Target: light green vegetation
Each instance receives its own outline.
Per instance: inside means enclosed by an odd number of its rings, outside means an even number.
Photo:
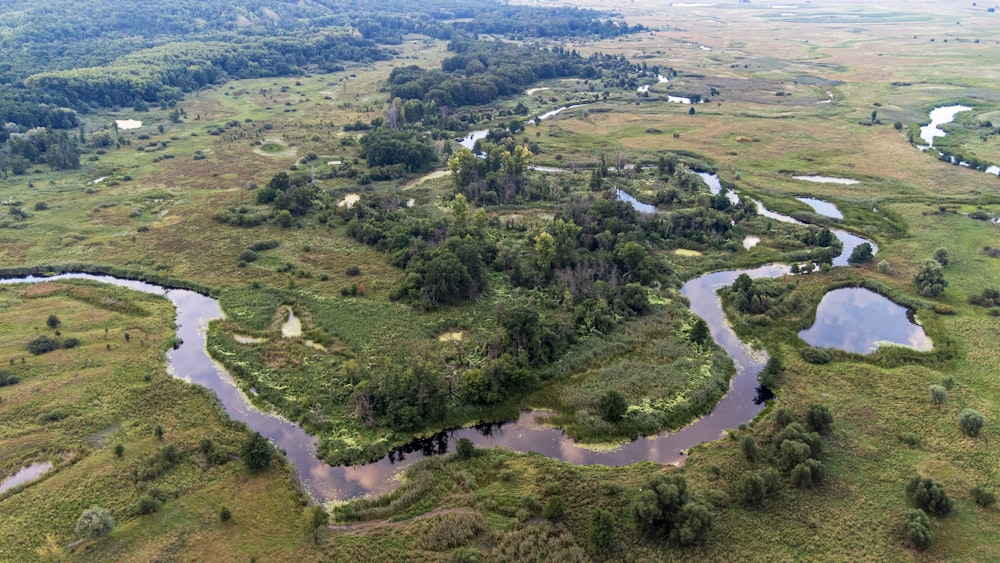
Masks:
[[[0,509],[5,515],[0,538],[0,560],[33,560],[68,554],[66,547],[76,539],[74,528],[78,515],[94,504],[107,508],[118,523],[109,540],[84,543],[75,553],[82,558],[144,561],[193,548],[211,559],[232,557],[234,548],[248,557],[306,552],[293,523],[300,506],[285,468],[250,477],[236,459],[220,465],[209,462],[199,449],[201,438],[208,438],[229,457],[235,456],[247,432],[239,425],[230,424],[211,394],[170,377],[165,371],[164,356],[174,334],[172,305],[165,299],[102,285],[76,281],[0,287],[3,329],[0,346],[3,368],[21,380],[0,390],[0,466],[5,476],[34,461],[49,461],[54,467],[37,481],[0,494]],[[43,333],[59,340],[79,339],[78,346],[34,356],[26,352],[27,341]],[[136,501],[148,493],[164,500],[158,512],[143,517],[135,512]],[[218,523],[217,512],[223,504],[233,507],[234,525],[227,527]],[[173,447],[180,453],[177,463],[160,464],[165,449]],[[50,313],[59,316],[59,336],[44,323]],[[155,428],[163,429],[163,439],[156,438]],[[121,444],[123,454],[118,458],[114,449]],[[45,551],[47,545],[55,546],[55,553]]]

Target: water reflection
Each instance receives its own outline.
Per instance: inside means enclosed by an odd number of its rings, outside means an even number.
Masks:
[[[798,333],[801,339],[814,346],[838,349],[863,354],[874,352],[882,343],[891,343],[925,351],[932,349],[933,343],[920,326],[912,323],[910,311],[885,297],[866,288],[843,288],[828,292],[818,304],[814,325]]]

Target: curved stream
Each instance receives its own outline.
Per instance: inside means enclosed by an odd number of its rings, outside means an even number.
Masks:
[[[717,439],[728,430],[750,421],[763,409],[763,403],[757,399],[758,383],[757,377],[767,360],[766,354],[754,351],[738,338],[726,322],[717,290],[732,283],[742,272],[759,279],[789,274],[789,267],[781,264],[770,264],[751,269],[708,273],[685,283],[680,291],[690,300],[692,311],[708,323],[713,337],[733,358],[736,369],[729,390],[710,414],[675,432],[665,432],[654,437],[637,439],[612,450],[592,450],[575,443],[559,429],[542,426],[535,418],[551,413],[524,410],[516,421],[449,430],[403,446],[377,462],[359,466],[331,466],[316,457],[317,438],[306,433],[296,424],[276,415],[262,412],[252,405],[227,372],[210,358],[206,349],[206,329],[208,321],[223,317],[220,305],[215,299],[187,290],[165,288],[154,284],[102,275],[79,274],[3,279],[0,283],[35,283],[63,279],[86,279],[165,296],[177,307],[177,335],[184,341],[178,348],[167,353],[168,370],[174,376],[209,389],[216,395],[227,414],[265,436],[284,451],[288,460],[294,463],[300,480],[318,501],[343,500],[371,493],[380,494],[392,489],[402,468],[423,457],[453,451],[459,438],[469,438],[479,447],[503,446],[518,451],[533,451],[574,464],[630,465],[645,460],[666,464],[682,464],[685,451],[703,442]],[[853,246],[845,242],[844,251],[834,263],[845,264]],[[772,213],[758,204],[764,215],[795,222],[792,218]],[[859,244],[865,240],[841,231],[834,232],[856,238]]]

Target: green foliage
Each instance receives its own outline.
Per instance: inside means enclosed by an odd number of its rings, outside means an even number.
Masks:
[[[827,435],[833,422],[833,418],[827,407],[823,405],[812,404],[807,407],[804,418],[806,424],[809,429],[822,435]]]
[[[913,278],[913,282],[916,287],[919,294],[923,296],[934,297],[942,293],[949,283],[944,277],[941,264],[934,260],[928,259],[921,262],[916,273]]]
[[[430,145],[419,133],[411,131],[395,131],[387,127],[381,127],[361,137],[361,156],[365,158],[369,167],[390,166],[402,164],[408,172],[415,172],[426,169],[436,162],[436,158]]]
[[[256,252],[248,248],[242,251],[239,256],[239,260],[248,263],[256,261],[259,258]]]
[[[600,400],[598,404],[598,413],[605,421],[613,423],[621,421],[627,411],[628,405],[625,398],[621,394],[614,390],[609,390]]]
[[[853,266],[871,262],[874,256],[872,245],[866,242],[855,247],[848,259],[848,263]]]
[[[890,274],[892,270],[890,263],[886,260],[883,259],[878,263],[877,268],[879,272],[884,275]]]
[[[116,444],[114,448],[114,453],[115,457],[120,458],[122,458],[125,450],[123,445],[121,444]]]
[[[800,349],[799,353],[803,360],[810,363],[819,365],[828,363],[833,359],[825,349],[810,346]]]
[[[19,378],[4,370],[0,370],[0,387],[3,387],[17,384],[20,380]]]
[[[634,501],[632,508],[632,514],[638,528],[649,535],[684,545],[689,545],[700,541],[711,528],[713,519],[707,508],[691,499],[687,489],[687,482],[682,475],[669,475],[660,473],[652,475],[646,479]]]
[[[254,432],[244,443],[241,449],[241,457],[246,466],[250,469],[256,471],[260,471],[266,469],[270,464],[273,452],[273,448],[268,440],[258,433]]]
[[[932,479],[915,476],[907,482],[905,489],[906,494],[911,503],[918,508],[931,514],[938,515],[948,514],[952,509],[952,502],[944,489],[942,484]]]
[[[922,551],[928,549],[933,539],[930,522],[926,514],[921,509],[912,509],[905,512],[901,524],[901,531],[905,542],[908,547]]]
[[[746,459],[751,462],[757,461],[760,456],[760,449],[752,436],[746,433],[740,440],[740,449]]]
[[[56,350],[60,347],[60,343],[55,339],[46,335],[39,335],[30,341],[27,346],[27,350],[34,355],[39,355]]]
[[[736,496],[739,502],[745,506],[752,507],[760,506],[766,497],[767,492],[765,483],[761,475],[753,471],[745,471],[736,484]]]
[[[997,500],[995,493],[984,487],[976,485],[970,489],[970,495],[977,506],[988,508],[996,504]]]
[[[964,434],[970,437],[978,437],[980,434],[984,425],[984,419],[981,413],[973,409],[966,408],[961,411],[958,422],[960,428]]]
[[[689,339],[694,343],[701,345],[707,345],[711,340],[711,335],[707,323],[699,317],[696,317],[693,323],[689,335]]]
[[[222,523],[226,523],[232,520],[232,513],[228,507],[222,507],[219,512],[219,518]]]
[[[485,520],[479,512],[454,512],[434,516],[425,520],[414,527],[413,531],[416,537],[416,544],[418,548],[432,551],[445,551],[462,546],[488,529]]]
[[[941,248],[936,249],[932,257],[936,261],[943,267],[948,266],[950,262],[950,255],[948,249],[943,247],[939,247]]]
[[[812,489],[820,485],[825,479],[825,468],[821,461],[814,459],[808,459],[793,468],[790,474],[790,478],[793,486],[802,489]]]
[[[602,509],[598,509],[592,513],[590,528],[590,540],[594,551],[599,554],[605,555],[614,551],[616,547],[615,526],[615,520],[611,513]]]
[[[456,452],[461,459],[469,459],[475,455],[475,446],[470,438],[461,438],[458,442]]]
[[[947,391],[944,386],[936,384],[929,386],[932,401],[935,405],[939,405],[943,404],[947,402],[948,396]]]
[[[85,538],[97,538],[106,536],[115,528],[115,520],[107,510],[98,506],[94,506],[83,511],[76,522],[75,530],[78,535]]]
[[[780,429],[784,428],[795,421],[795,414],[790,408],[782,406],[777,409],[774,413],[774,421],[777,428]]]
[[[561,496],[555,495],[550,497],[547,501],[542,514],[545,519],[555,522],[562,520],[565,514],[565,506]]]
[[[319,530],[328,523],[329,516],[322,506],[317,504],[304,508],[301,518],[303,526],[307,531],[311,533],[315,544],[319,544]]]
[[[47,317],[46,324],[50,329],[56,329],[61,323],[59,317],[54,314],[52,314]]]
[[[162,505],[162,501],[159,499],[148,494],[141,497],[137,502],[134,508],[135,514],[144,515],[151,514],[158,511]]]

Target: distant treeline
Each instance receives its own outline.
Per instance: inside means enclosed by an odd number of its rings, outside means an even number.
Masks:
[[[522,92],[528,86],[540,80],[563,77],[578,77],[584,79],[596,79],[602,77],[605,71],[626,72],[634,67],[622,57],[605,56],[597,54],[585,59],[575,51],[568,51],[558,47],[547,49],[496,41],[473,41],[461,39],[450,42],[448,49],[456,54],[443,60],[441,69],[427,70],[417,66],[398,67],[391,72],[388,82],[391,96],[403,100],[419,100],[441,106],[483,105],[500,97]]]
[[[0,121],[16,124],[20,133],[35,127],[72,128],[78,125],[76,118],[66,116],[61,107],[83,112],[102,107],[133,106],[141,109],[147,105],[174,101],[186,92],[230,79],[301,74],[307,68],[335,71],[343,61],[364,62],[389,59],[393,54],[377,44],[399,44],[406,33],[421,33],[437,38],[453,39],[483,33],[514,38],[564,36],[610,37],[642,30],[595,11],[572,8],[543,8],[507,5],[487,0],[445,0],[364,2],[359,0],[323,0],[307,3],[287,3],[274,0],[221,0],[209,3],[198,0],[120,0],[113,3],[82,0],[54,0],[47,2],[6,0],[0,14],[0,46],[5,54],[0,64]],[[0,131],[0,143],[12,128]]]

